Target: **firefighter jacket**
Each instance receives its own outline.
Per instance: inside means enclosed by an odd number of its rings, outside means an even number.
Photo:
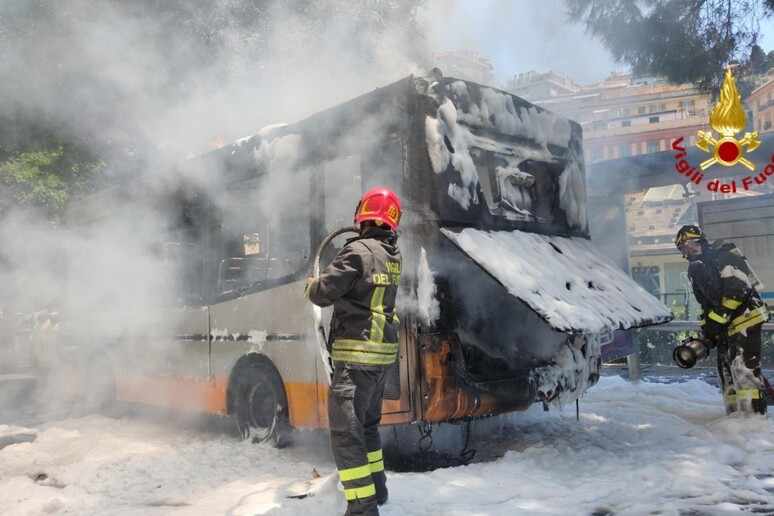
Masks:
[[[332,263],[306,289],[307,296],[312,303],[323,307],[333,305],[334,310],[329,341],[332,345],[331,354],[335,366],[362,369],[380,369],[395,362],[398,349],[398,321],[395,304],[401,273],[402,259],[397,243],[397,235],[391,231],[375,228],[371,228],[362,236],[348,240]]]
[[[768,316],[767,308],[747,277],[751,275],[751,270],[740,250],[733,244],[728,243],[715,250],[706,246],[700,260],[691,262],[688,271],[688,275],[693,287],[694,294],[702,309],[701,325],[703,325],[710,319],[724,326],[729,337],[756,325],[765,322]]]

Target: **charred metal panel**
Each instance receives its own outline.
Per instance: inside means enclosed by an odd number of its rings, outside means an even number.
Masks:
[[[489,415],[527,409],[535,401],[536,387],[527,373],[515,377],[490,380],[474,381],[472,377],[454,369],[465,366],[459,362],[460,358],[459,342],[454,335],[426,334],[420,338],[420,362],[422,366],[422,407],[423,419],[427,421],[439,421],[452,420],[465,417]]]
[[[468,364],[472,374],[497,375],[544,365],[554,356],[558,348],[566,339],[566,334],[554,330],[528,306],[508,293],[499,283],[467,255],[445,238],[441,238],[437,254],[429,255],[430,266],[438,273],[440,316],[436,324],[437,330],[444,334],[456,333],[460,338],[463,354],[469,357]]]
[[[426,160],[421,169],[433,186],[428,191],[434,209],[445,225],[469,225],[489,229],[520,229],[544,233],[588,236],[585,208],[585,177],[579,125],[503,91],[451,78],[443,78],[429,86],[420,99],[425,117]]]

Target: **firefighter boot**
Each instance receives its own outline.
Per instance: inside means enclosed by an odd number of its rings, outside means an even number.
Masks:
[[[379,516],[378,506],[375,497],[370,497],[365,499],[361,499],[349,500],[347,504],[347,509],[344,516]]]
[[[762,390],[759,390],[758,397],[757,399],[753,399],[751,403],[753,412],[765,416],[767,413],[767,405],[766,392]]]
[[[761,379],[761,373],[758,359],[755,355],[745,361],[742,355],[743,347],[739,345],[739,353],[734,359],[731,365],[731,372],[733,376],[738,408],[741,413],[746,416],[756,414],[765,415],[767,410],[766,403],[766,394],[763,390],[763,383]]]

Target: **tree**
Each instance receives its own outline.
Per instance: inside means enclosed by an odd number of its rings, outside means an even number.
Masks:
[[[64,208],[69,198],[81,196],[89,192],[91,185],[91,175],[100,162],[93,157],[82,156],[78,150],[68,149],[61,143],[53,147],[35,151],[24,152],[17,156],[0,163],[0,185],[6,189],[6,199],[0,201],[0,217],[14,205],[28,206],[43,209],[53,224],[58,224]]]
[[[694,83],[704,91],[716,92],[722,82],[725,66],[731,63],[745,63],[760,34],[760,20],[774,15],[774,0],[565,0],[570,21],[584,23],[588,32],[599,39],[617,61],[631,65],[634,74],[661,75],[676,83]]]
[[[764,68],[767,72],[770,69],[774,68],[774,50],[767,52],[766,57],[764,63]]]
[[[750,72],[754,74],[762,74],[766,72],[766,55],[762,48],[756,44],[752,46],[749,59]]]

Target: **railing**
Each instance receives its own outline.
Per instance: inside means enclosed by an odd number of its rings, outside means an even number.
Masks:
[[[686,319],[691,319],[690,308],[690,294],[685,291],[680,291],[678,292],[659,292],[657,297],[668,307],[672,307],[671,301],[676,300],[677,304],[683,308],[684,312],[681,316]]]
[[[682,339],[698,332],[700,328],[699,321],[679,320],[674,320],[667,323],[647,327],[637,330],[637,336],[640,360],[647,364],[674,365],[672,359],[672,352]],[[765,322],[762,327],[761,363],[763,368],[768,369],[774,368],[774,322]],[[710,368],[714,367],[716,356],[714,350],[711,358],[702,364]]]

